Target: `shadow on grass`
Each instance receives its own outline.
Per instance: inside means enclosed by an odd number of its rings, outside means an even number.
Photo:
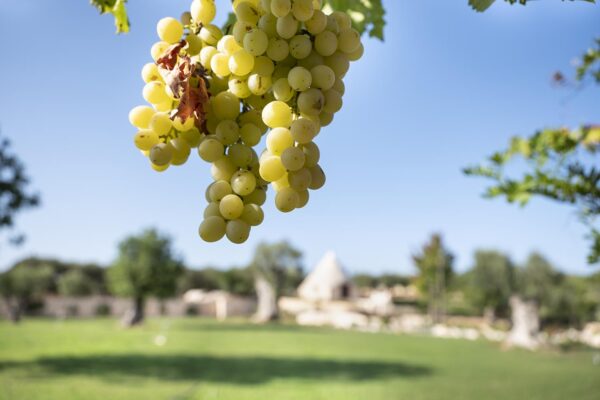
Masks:
[[[46,357],[27,362],[0,362],[0,370],[16,368],[51,374],[60,375],[86,375],[109,379],[131,377],[152,378],[162,380],[196,380],[210,382],[223,382],[235,384],[259,384],[275,379],[311,379],[360,381],[387,378],[395,378],[416,377],[431,374],[431,368],[394,362],[389,363],[373,361],[341,361],[301,358],[234,357],[155,355],[125,355],[98,355],[82,357]]]

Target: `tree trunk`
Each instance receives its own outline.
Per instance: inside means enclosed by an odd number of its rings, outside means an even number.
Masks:
[[[540,345],[539,336],[539,314],[537,305],[533,302],[529,301],[524,301],[517,296],[512,296],[510,300],[512,319],[512,328],[507,339],[507,345],[525,348],[532,350],[536,349]]]
[[[484,308],[484,313],[483,315],[485,323],[489,326],[493,325],[496,319],[495,311],[494,307],[490,306]]]
[[[134,298],[133,307],[126,312],[121,321],[123,326],[127,327],[131,327],[142,323],[144,319],[144,311],[145,299],[140,296]]]
[[[22,315],[22,308],[20,302],[16,301],[13,305],[9,302],[7,302],[7,307],[9,315],[9,318],[11,322],[16,324],[20,322]]]
[[[275,290],[272,285],[272,284],[262,277],[257,277],[255,280],[255,288],[258,300],[257,311],[253,318],[255,322],[264,323],[277,318],[278,316],[277,300]]]

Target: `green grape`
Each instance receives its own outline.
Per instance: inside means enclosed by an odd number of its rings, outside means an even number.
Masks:
[[[217,48],[220,52],[225,53],[229,55],[233,54],[242,48],[237,42],[234,37],[235,36],[230,35],[226,35],[221,38],[217,44]]]
[[[226,54],[222,53],[216,53],[211,57],[210,64],[210,68],[214,73],[220,77],[225,77],[230,76],[231,72],[229,65],[229,61],[230,57]]]
[[[329,66],[335,73],[337,78],[343,78],[349,69],[350,64],[347,56],[343,53],[339,52],[335,52],[334,54],[325,58],[325,65]]]
[[[155,43],[151,48],[151,55],[153,60],[156,61],[160,58],[162,57],[162,56],[169,47],[171,45],[167,42],[162,41]]]
[[[180,22],[184,25],[190,25],[192,22],[192,17],[190,12],[188,11],[184,12],[183,12],[180,17]]]
[[[292,12],[294,17],[299,21],[304,22],[309,20],[313,16],[314,10],[312,0],[294,0],[292,7]]]
[[[343,96],[345,92],[345,85],[342,79],[338,78],[336,78],[336,80],[332,88],[332,89],[336,91],[341,95]]]
[[[275,200],[275,204],[278,210],[285,213],[293,211],[297,206],[299,202],[299,197],[296,191],[289,187],[284,187],[276,193]]]
[[[209,187],[208,191],[209,201],[219,203],[224,197],[233,193],[233,190],[229,182],[224,180],[219,180],[212,183]]]
[[[238,141],[239,137],[239,126],[235,121],[231,120],[221,120],[217,126],[216,131],[216,138],[224,145],[228,146]]]
[[[158,134],[159,136],[167,134],[172,128],[172,121],[167,113],[157,112],[150,118],[149,128]]]
[[[177,107],[177,105],[172,103],[174,102],[171,99],[167,98],[168,99],[158,104],[153,105],[155,111],[160,112],[170,112],[172,109]]]
[[[219,204],[218,202],[210,202],[206,207],[204,211],[203,216],[205,219],[209,217],[222,217],[220,213]]]
[[[159,143],[155,145],[150,149],[149,157],[152,163],[158,166],[163,166],[169,164],[172,158],[173,152],[172,147],[165,143]]]
[[[169,143],[173,150],[173,153],[171,163],[174,165],[181,165],[185,163],[189,157],[191,150],[190,146],[184,139],[180,138],[175,138],[169,142]]]
[[[294,90],[290,86],[287,78],[280,78],[273,84],[272,89],[275,99],[280,101],[287,102],[292,98],[294,94]]]
[[[340,31],[351,29],[351,20],[350,16],[346,13],[341,11],[333,11],[330,16],[337,22],[337,25]]]
[[[205,192],[205,198],[208,203],[212,202],[210,195],[210,190],[214,182],[210,184],[209,184],[206,189]]]
[[[257,74],[253,74],[248,77],[248,87],[250,92],[255,95],[262,95],[266,93],[270,89],[272,85],[272,81],[270,76],[264,76]]]
[[[137,148],[143,151],[149,151],[152,147],[160,142],[158,135],[154,131],[147,129],[143,129],[138,131],[134,137],[134,143]]]
[[[231,177],[237,171],[237,167],[230,161],[228,157],[222,157],[217,160],[211,165],[211,174],[214,180],[221,180],[230,181]]]
[[[298,65],[307,69],[310,70],[316,66],[323,65],[324,63],[324,58],[313,50],[307,57],[298,61]]]
[[[270,14],[271,10],[271,0],[260,0],[259,2],[259,6],[262,12],[265,13]]]
[[[243,39],[243,45],[244,49],[254,56],[260,56],[266,52],[269,43],[269,39],[266,33],[259,29],[253,29],[246,34]]]
[[[266,140],[266,146],[269,152],[274,155],[281,155],[285,149],[286,149],[294,145],[294,140],[292,135],[289,129],[280,127],[272,129],[267,135]]]
[[[289,14],[283,17],[278,17],[276,25],[276,30],[279,36],[284,39],[290,39],[295,36],[298,30],[299,25],[297,20],[293,16],[290,12]]]
[[[190,147],[197,148],[200,144],[202,140],[204,137],[196,127],[192,128],[188,130],[180,132],[180,137],[187,141],[190,146]]]
[[[338,36],[338,42],[339,50],[345,53],[351,53],[357,50],[361,43],[360,38],[360,34],[355,29],[346,29],[341,31]]]
[[[239,219],[235,220],[229,221],[228,220],[226,228],[226,235],[229,240],[233,243],[238,244],[244,243],[248,238],[251,230],[250,225],[243,221]]]
[[[162,81],[162,78],[158,69],[158,66],[154,63],[146,63],[142,69],[142,73],[141,73],[143,81],[146,83],[148,83],[152,81]]]
[[[151,81],[144,86],[143,91],[143,98],[149,103],[154,105],[162,103],[169,100],[169,98],[165,90],[165,84],[159,81]]]
[[[260,141],[262,134],[259,128],[255,124],[251,123],[246,123],[241,127],[240,132],[240,137],[243,142],[248,146],[252,147],[257,145]]]
[[[261,178],[268,182],[273,182],[281,178],[286,172],[285,168],[281,162],[280,157],[271,155],[262,159],[260,166],[259,172]]]
[[[232,220],[236,219],[240,217],[243,211],[244,205],[242,199],[238,196],[234,194],[228,194],[221,199],[219,207],[221,213],[225,219]]]
[[[223,36],[223,32],[221,30],[218,26],[211,24],[207,24],[209,25],[205,25],[200,29],[199,36],[205,43],[211,46],[215,46],[218,42]]]
[[[202,141],[199,146],[198,151],[199,155],[204,161],[209,162],[214,162],[216,161],[224,156],[224,147],[222,143],[218,140],[214,138],[209,137]]]
[[[289,186],[295,190],[300,191],[307,190],[311,184],[312,176],[308,168],[302,168],[297,171],[292,171],[288,173],[288,178]]]
[[[297,105],[300,112],[307,115],[316,116],[322,111],[324,104],[324,96],[322,92],[318,89],[313,88],[303,92],[299,94],[297,101]]]
[[[292,4],[291,5],[291,0],[271,0],[271,6],[270,4],[271,12],[272,14],[277,17],[283,17],[287,15],[291,10]]]
[[[263,108],[262,115],[263,122],[268,126],[272,128],[283,127],[289,127],[292,122],[292,111],[290,107],[285,103],[281,101],[272,101]]]
[[[364,47],[362,43],[360,43],[356,50],[352,52],[347,54],[349,62],[350,61],[356,61],[363,57],[364,51]]]
[[[277,62],[284,60],[288,56],[289,52],[289,47],[287,42],[283,39],[271,38],[269,40],[269,44],[267,50],[267,56],[274,61]]]
[[[258,226],[263,222],[264,218],[264,214],[260,206],[255,204],[245,204],[244,209],[242,215],[240,219],[246,223],[251,226]]]
[[[254,110],[249,110],[240,115],[239,120],[240,124],[252,123],[260,129],[261,134],[266,132],[268,128],[263,122],[262,119],[261,110],[253,109]]]
[[[129,116],[129,121],[133,126],[141,129],[145,129],[149,127],[150,121],[155,112],[151,107],[145,106],[135,106],[129,113],[128,118]]]
[[[287,81],[287,78],[291,69],[291,67],[290,67],[281,63],[277,63],[279,64],[275,66],[274,71],[272,77],[272,79],[277,80],[281,78],[285,78]]]
[[[229,91],[239,98],[244,99],[252,95],[252,93],[249,88],[247,79],[237,76],[231,76],[228,82]]]
[[[254,69],[250,72],[253,74],[258,74],[264,76],[271,76],[273,73],[275,68],[274,64],[272,60],[265,56],[260,56],[255,58]]]
[[[224,219],[218,216],[209,216],[202,222],[199,228],[199,234],[202,239],[207,242],[215,242],[221,239],[225,235],[226,229],[226,223]]]
[[[342,109],[343,103],[342,97],[340,93],[335,90],[331,89],[324,92],[325,103],[324,104],[323,111],[328,113],[333,114]],[[323,126],[326,124],[322,124]]]
[[[327,26],[327,16],[321,11],[315,8],[313,15],[309,20],[305,21],[305,25],[308,32],[313,35],[317,35],[325,30]]]
[[[325,65],[314,66],[310,71],[312,76],[312,86],[325,91],[331,89],[334,84],[336,79],[334,71],[329,67]]]
[[[318,133],[318,127],[316,123],[310,119],[301,117],[294,121],[291,126],[290,131],[292,135],[294,141],[303,144],[311,142]]]
[[[261,110],[268,104],[274,100],[274,98],[271,93],[266,93],[260,96],[254,95],[249,97],[246,101],[247,105],[254,109]]]
[[[320,126],[327,126],[333,121],[334,115],[331,113],[324,111],[319,115]]]
[[[213,0],[194,0],[191,5],[190,11],[192,18],[195,22],[200,23],[203,25],[209,25],[216,16],[216,7]]]
[[[322,169],[319,165],[310,168],[309,169],[311,176],[311,182],[309,188],[313,190],[315,190],[319,189],[323,186],[324,186],[326,179],[325,175]]]
[[[235,193],[241,196],[245,196],[251,194],[255,190],[256,186],[256,179],[253,173],[246,171],[239,171],[233,174],[231,181],[231,187]]]
[[[317,53],[321,55],[326,57],[334,54],[337,49],[338,45],[338,41],[336,36],[333,32],[329,31],[324,31],[315,36],[314,47]]]
[[[305,190],[301,191],[297,191],[299,199],[296,208],[298,208],[299,209],[304,207],[308,203],[310,195],[308,190]]]
[[[275,191],[278,192],[282,190],[284,188],[289,188],[290,186],[288,180],[288,175],[287,173],[278,180],[274,182],[272,182],[272,186]]]
[[[303,144],[302,143],[302,148],[305,155],[305,167],[313,167],[317,165],[320,159],[320,151],[317,145],[313,142],[308,142]]]
[[[193,128],[194,126],[194,122],[195,122],[193,117],[190,117],[184,120],[183,120],[179,117],[175,117],[172,122],[174,128],[180,132],[187,131]]]
[[[316,10],[320,10],[322,7],[322,0],[313,0],[313,8]]]
[[[231,32],[236,41],[239,45],[242,45],[245,37],[249,30],[250,31],[253,27],[253,25],[249,24],[246,23],[238,20],[234,24]]]
[[[254,7],[258,9],[260,1],[261,0],[233,0],[232,3],[232,8],[235,10],[238,6],[239,5],[244,2],[247,2]]]
[[[260,206],[264,204],[266,201],[266,190],[262,188],[258,187],[249,195],[243,197],[244,203],[247,204],[255,204]]]
[[[161,166],[154,164],[151,162],[150,164],[152,169],[157,172],[162,172],[166,171],[169,168],[169,164],[166,164]]]
[[[202,40],[196,35],[191,33],[187,35],[186,35],[185,39],[188,44],[187,51],[188,55],[193,56],[198,55],[202,48]]]
[[[308,35],[303,34],[301,35],[297,35],[292,38],[289,43],[290,54],[296,59],[303,59],[309,56],[312,50],[312,43]]]
[[[249,25],[255,26],[258,22],[260,16],[258,10],[256,6],[247,1],[240,2],[234,9],[235,14],[239,21],[243,22]]]
[[[268,37],[273,37],[277,35],[276,24],[278,19],[273,15],[269,13],[262,16],[259,20],[258,24],[258,28],[266,33]]]
[[[213,109],[217,118],[222,120],[225,119],[235,120],[240,112],[240,104],[239,100],[236,96],[229,92],[222,92],[217,95],[213,97],[211,101]]]
[[[336,19],[332,15],[328,15],[327,18],[327,23],[326,30],[330,31],[336,35],[339,33],[340,29]]]
[[[312,77],[311,72],[306,69],[302,67],[295,67],[290,70],[288,77],[288,81],[290,85],[294,90],[299,91],[306,91],[311,86],[312,82]]]
[[[205,46],[200,52],[199,58],[200,64],[207,70],[212,72],[211,61],[214,55],[218,54],[218,50],[215,47],[211,46]]]
[[[246,168],[252,161],[253,157],[252,149],[244,144],[237,143],[232,145],[228,149],[228,156],[232,163],[238,167],[242,168]]]
[[[229,68],[234,75],[243,76],[249,74],[254,66],[254,56],[244,49],[240,49],[230,56],[229,61]]]
[[[305,161],[305,157],[304,153],[302,149],[298,147],[289,147],[282,152],[281,157],[281,161],[285,168],[289,171],[296,171],[301,169],[304,165]]]

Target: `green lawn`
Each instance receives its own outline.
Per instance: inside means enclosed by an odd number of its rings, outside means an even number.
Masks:
[[[262,327],[241,323],[219,323],[198,319],[151,320],[142,328],[123,330],[112,320],[72,321],[27,320],[18,327],[0,321],[0,399],[21,400],[57,399],[114,400],[254,399],[269,400],[300,399],[352,400],[437,399],[557,399],[600,400],[600,366],[592,364],[593,352],[583,351],[563,354],[547,352],[535,354],[522,351],[502,351],[492,343],[436,339],[423,337],[360,333],[273,325]],[[167,335],[165,346],[155,345],[155,337],[161,333]]]

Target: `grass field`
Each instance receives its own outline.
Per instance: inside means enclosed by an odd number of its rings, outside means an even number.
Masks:
[[[239,323],[220,324],[200,319],[151,320],[142,328],[122,331],[113,320],[71,321],[26,320],[20,327],[0,322],[0,399],[21,400],[59,399],[64,400],[158,400],[259,399],[264,400],[307,399],[347,400],[444,399],[557,399],[600,400],[600,366],[592,365],[593,351],[582,351],[563,354],[548,352],[534,354],[522,351],[502,351],[492,343],[436,339],[423,337],[360,333],[273,325],[262,327]],[[156,336],[166,335],[166,344],[156,345]]]

